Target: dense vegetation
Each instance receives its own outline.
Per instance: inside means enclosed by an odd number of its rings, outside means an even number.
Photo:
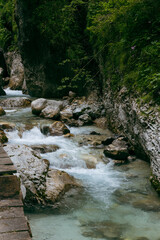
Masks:
[[[59,80],[59,91],[66,92],[71,89],[83,94],[84,89],[92,83],[99,82],[103,90],[109,82],[113,90],[116,92],[123,86],[127,86],[128,90],[137,96],[141,96],[146,102],[152,99],[159,104],[160,102],[160,21],[160,0],[70,0],[47,0],[39,0],[36,8],[33,13],[32,20],[43,38],[47,40],[51,50],[56,56],[56,66],[60,69],[63,74]],[[13,11],[14,0],[0,0],[0,44],[5,50],[16,45],[17,39],[16,28]],[[105,76],[105,80],[99,80],[100,72]]]
[[[13,50],[17,48],[17,25],[16,25],[14,12],[15,6],[15,0],[0,0],[0,47],[5,51],[9,50]]]

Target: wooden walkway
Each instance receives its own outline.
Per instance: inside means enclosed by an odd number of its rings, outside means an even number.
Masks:
[[[31,235],[29,225],[23,211],[23,204],[21,199],[20,186],[20,181],[18,177],[12,174],[16,173],[16,170],[11,160],[8,156],[4,150],[0,145],[0,240],[31,240]]]

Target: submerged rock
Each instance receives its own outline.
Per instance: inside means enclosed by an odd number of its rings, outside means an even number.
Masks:
[[[24,97],[17,97],[15,98],[10,98],[3,100],[0,102],[3,107],[8,107],[6,108],[15,107],[26,107],[30,106],[31,102],[31,99]]]
[[[100,239],[98,238],[104,238],[110,240],[120,239],[120,235],[121,237],[123,234],[123,232],[127,226],[123,224],[115,223],[111,221],[102,221],[104,222],[87,223],[87,227],[86,225],[85,230],[83,233],[84,236],[87,237]]]
[[[2,116],[6,114],[3,108],[0,106],[0,116]]]

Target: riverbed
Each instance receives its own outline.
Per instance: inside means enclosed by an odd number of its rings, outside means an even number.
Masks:
[[[43,124],[50,124],[53,120],[48,120],[37,117],[31,113],[31,107],[26,108],[6,109],[7,114],[0,119],[2,121],[8,121],[16,124],[16,130],[6,133],[9,139],[9,143],[30,145],[49,144],[47,145],[55,144],[60,148],[56,151],[50,153],[42,154],[42,157],[50,161],[50,167],[65,171],[80,181],[84,189],[77,191],[73,189],[64,196],[61,201],[57,203],[50,209],[46,208],[32,212],[26,212],[29,220],[33,236],[33,240],[91,240],[96,239],[101,240],[105,239],[142,240],[160,240],[160,200],[149,181],[150,171],[149,163],[138,159],[128,164],[119,166],[114,166],[112,159],[105,159],[102,149],[78,143],[78,137],[82,135],[88,135],[94,131],[98,133],[108,135],[112,134],[108,129],[103,130],[94,126],[84,127],[70,128],[70,132],[76,137],[70,138],[66,138],[62,136],[46,136],[41,133],[40,129]],[[83,157],[87,155],[104,160],[97,164],[95,169],[88,169]],[[7,89],[7,97],[11,97],[24,96],[20,91],[12,91]]]

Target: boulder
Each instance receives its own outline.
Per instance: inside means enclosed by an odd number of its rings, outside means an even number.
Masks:
[[[10,108],[11,107],[26,107],[30,106],[31,102],[31,99],[24,97],[16,97],[14,98],[9,98],[2,101],[1,100],[1,105],[4,107]]]
[[[3,130],[0,129],[0,143],[3,143],[1,144],[8,142],[8,139],[6,135]]]
[[[112,158],[116,160],[127,160],[127,158],[129,155],[127,142],[120,138],[119,138],[115,140],[111,144],[105,147],[104,153],[106,157]]]
[[[10,79],[8,87],[13,90],[21,90],[24,80],[24,66],[23,66],[21,57],[19,53],[14,51],[15,52],[9,52],[5,54],[6,63],[8,72],[10,76]]]
[[[6,114],[3,108],[0,106],[0,116],[2,116]]]
[[[53,136],[57,136],[64,135],[70,133],[70,131],[66,126],[65,124],[59,121],[57,121],[55,122],[49,126],[49,135]]]
[[[51,169],[53,170],[49,170],[47,175],[46,182],[46,193],[45,191],[46,197],[46,201],[50,203],[53,203],[59,200],[65,193],[66,192],[70,190],[71,188],[76,187],[80,187],[80,185],[76,180],[75,178],[71,176],[67,173],[62,171]]]
[[[33,114],[38,115],[41,113],[41,112],[45,107],[47,103],[47,100],[43,98],[39,98],[39,99],[32,101],[31,105],[32,111]]]
[[[41,158],[39,154],[31,149],[31,148],[24,145],[8,145],[4,147],[4,149],[8,154],[16,167],[18,176],[20,177],[21,181],[21,186],[23,194],[24,199],[25,197],[25,201],[27,204],[38,203],[43,203],[45,202],[44,198],[44,194],[46,187],[46,175],[48,171],[48,163]]]
[[[39,99],[38,99],[32,102],[31,106],[32,110],[32,113],[38,115],[40,115],[42,117],[52,119],[58,119],[60,115],[60,111],[63,107],[63,102],[61,101],[52,100],[48,100],[41,98]]]
[[[65,121],[66,120],[73,118],[73,114],[72,109],[68,107],[69,108],[66,108],[61,111],[60,110],[60,115],[61,119]]]

